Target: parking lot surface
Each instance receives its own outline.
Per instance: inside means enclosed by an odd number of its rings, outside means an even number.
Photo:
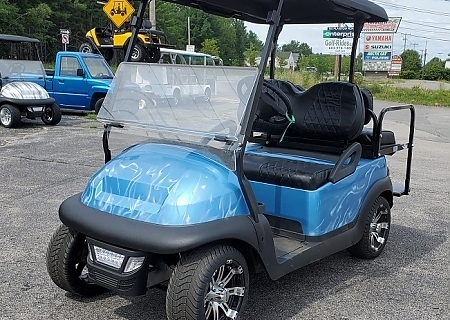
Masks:
[[[250,284],[250,297],[241,319],[450,319],[450,241],[448,237],[450,222],[450,169],[450,108],[417,107],[417,120],[411,189],[411,195],[394,200],[392,228],[386,249],[378,259],[368,261],[355,259],[343,251],[273,282],[264,274],[255,275]],[[150,289],[146,295],[138,297],[123,297],[109,293],[93,299],[82,299],[66,293],[53,284],[47,274],[45,263],[45,252],[52,233],[59,226],[58,207],[67,197],[82,191],[88,179],[104,162],[101,142],[102,124],[78,115],[65,115],[59,126],[47,127],[38,122],[26,121],[20,128],[12,130],[0,128],[0,249],[0,319],[165,319],[165,293],[158,289]],[[387,115],[386,128],[396,131],[397,140],[406,142],[408,130],[408,112]],[[394,180],[403,181],[406,151],[388,158]],[[377,111],[388,103],[376,102]]]

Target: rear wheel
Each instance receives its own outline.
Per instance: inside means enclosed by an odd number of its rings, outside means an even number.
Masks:
[[[46,260],[48,273],[53,282],[62,289],[70,293],[88,297],[98,295],[107,291],[107,289],[88,282],[88,278],[87,273],[85,273],[87,262],[88,249],[85,236],[77,232],[70,229],[66,225],[61,225],[53,235],[47,249]]]
[[[62,116],[62,112],[57,104],[53,104],[50,106],[45,106],[44,109],[44,113],[41,117],[42,121],[47,125],[54,125],[58,124],[61,120]]]
[[[356,257],[366,259],[372,259],[377,257],[380,255],[384,248],[388,239],[391,220],[391,215],[390,206],[386,198],[379,196],[373,204],[367,219],[363,235],[360,241],[355,245],[347,249],[350,254]]]
[[[20,124],[21,118],[20,110],[15,106],[6,104],[0,106],[0,121],[1,125],[7,128],[12,128],[16,127]]]
[[[215,246],[213,247],[206,247],[183,254],[175,269],[169,282],[166,298],[166,314],[169,320],[196,320],[237,319],[238,315],[242,311],[248,295],[249,281],[248,269],[245,259],[239,251],[233,247],[227,246]]]
[[[158,63],[161,57],[161,53],[159,48],[152,48],[148,50],[148,54],[146,58],[146,61],[150,63]]]

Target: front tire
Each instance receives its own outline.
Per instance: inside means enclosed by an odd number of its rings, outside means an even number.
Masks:
[[[141,44],[137,43],[134,47],[132,51],[131,57],[131,61],[134,62],[139,62],[144,61],[145,57],[145,49]]]
[[[94,108],[95,114],[98,114],[101,108],[104,101],[104,98],[100,98],[100,100],[99,98],[95,104]]]
[[[61,120],[62,116],[62,112],[57,104],[53,104],[50,106],[45,106],[44,109],[44,113],[41,117],[41,120],[47,125],[54,125],[58,124]]]
[[[0,121],[1,125],[7,128],[13,128],[18,127],[21,121],[21,114],[19,109],[15,106],[7,104],[3,104],[5,105],[0,106]]]
[[[87,275],[82,273],[86,266],[88,251],[86,240],[84,235],[70,229],[66,225],[61,225],[53,235],[49,244],[46,255],[47,271],[50,277],[55,284],[62,289],[73,294],[88,297],[97,296],[107,291],[107,289],[88,282]]]
[[[245,259],[241,253],[233,247],[227,246],[214,246],[201,248],[181,255],[181,258],[176,267],[169,282],[166,298],[166,315],[169,320],[194,320],[237,319],[244,306],[247,299],[249,286],[249,277],[247,264]]]
[[[379,196],[373,204],[367,219],[363,235],[360,241],[355,245],[347,249],[349,253],[355,257],[365,259],[372,259],[377,257],[380,255],[384,248],[388,239],[391,221],[391,212],[389,203],[384,197]]]

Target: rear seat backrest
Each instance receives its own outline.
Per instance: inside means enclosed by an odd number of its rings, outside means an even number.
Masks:
[[[294,115],[296,120],[291,128],[298,133],[300,138],[334,141],[346,141],[354,139],[360,135],[364,126],[365,114],[363,99],[359,88],[354,84],[343,82],[327,82],[314,85],[314,86],[298,95],[291,101]]]

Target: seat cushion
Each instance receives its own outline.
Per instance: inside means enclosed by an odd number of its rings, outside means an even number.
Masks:
[[[360,143],[363,145],[371,145],[373,140],[373,130],[370,128],[364,128],[364,129],[361,134],[355,141]],[[381,142],[381,146],[391,145],[396,144],[396,142],[394,132],[387,130],[382,130]]]
[[[244,155],[244,170],[246,177],[250,180],[271,184],[295,188],[307,190],[316,190],[327,182],[329,175],[332,170],[333,166],[295,160],[284,159],[268,156]]]

